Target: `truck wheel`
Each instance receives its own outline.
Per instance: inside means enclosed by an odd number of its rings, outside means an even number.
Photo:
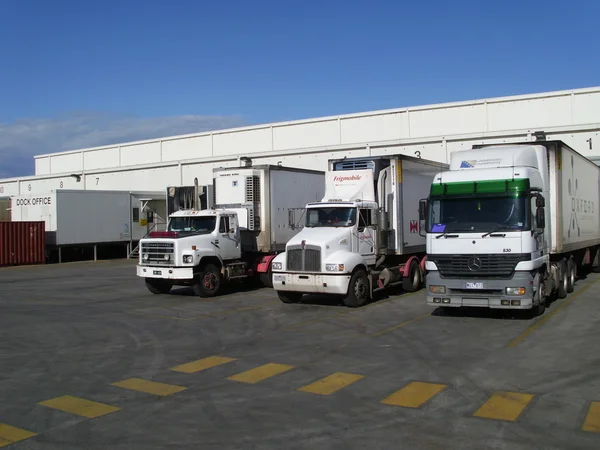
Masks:
[[[558,298],[563,299],[567,297],[569,281],[568,271],[568,267],[566,262],[564,259],[559,262],[558,269],[560,279],[556,281],[558,281],[558,287],[557,291],[558,295]]]
[[[273,287],[272,276],[272,272],[269,268],[268,272],[259,274],[260,281],[263,286],[268,288],[272,288]]]
[[[544,313],[546,305],[546,298],[545,285],[542,280],[539,285],[538,289],[534,296],[534,304],[532,307],[532,313],[533,317],[540,316]],[[537,300],[537,306],[535,303]]]
[[[369,281],[366,272],[363,270],[358,270],[353,275],[350,281],[347,294],[343,300],[344,304],[349,307],[359,307],[364,305],[370,298],[370,292]]]
[[[571,294],[574,290],[575,283],[576,279],[576,266],[574,262],[573,258],[569,258],[567,265],[568,281],[568,285],[567,292]]]
[[[403,279],[402,284],[404,292],[415,292],[420,289],[421,283],[421,273],[417,259],[412,259],[409,269],[409,276]]]
[[[153,278],[145,278],[145,283],[148,290],[152,293],[157,295],[170,293],[168,292],[172,289],[172,284],[166,280]]]
[[[299,292],[278,291],[277,293],[280,300],[282,302],[287,304],[296,303],[300,302],[303,296],[303,293]]]
[[[221,288],[222,280],[220,270],[214,264],[206,264],[197,274],[197,280],[193,286],[194,293],[200,297],[212,297],[218,294]]]

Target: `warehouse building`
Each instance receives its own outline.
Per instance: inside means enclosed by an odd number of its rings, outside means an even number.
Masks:
[[[139,212],[155,213],[147,206],[163,202],[167,186],[192,186],[197,177],[201,186],[212,183],[212,168],[238,166],[242,157],[250,157],[253,164],[275,164],[315,170],[326,170],[329,158],[365,156],[401,153],[447,163],[452,151],[471,148],[473,144],[505,143],[542,138],[562,140],[577,151],[600,164],[600,87],[421,106],[261,125],[110,145],[35,156],[35,175],[31,176],[0,180],[0,198],[50,194],[58,190],[111,191],[143,192],[138,205],[134,205],[128,230],[135,229],[135,219],[147,220]],[[22,220],[23,215],[12,214],[12,220]]]
[[[561,139],[588,158],[600,161],[600,87],[585,89],[422,106],[279,123],[118,144],[35,156],[35,176],[0,180],[0,197],[45,192],[56,189],[163,191],[166,186],[192,185],[194,178],[211,180],[212,168],[238,165],[240,156],[250,156],[255,164],[278,164],[325,171],[328,159],[337,157],[402,153],[445,162],[452,151],[469,148],[474,144],[518,141],[532,138],[536,132],[545,132],[549,139]]]

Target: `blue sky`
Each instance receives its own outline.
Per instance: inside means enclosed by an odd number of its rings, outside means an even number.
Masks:
[[[600,2],[594,1],[419,1],[286,1],[128,0],[78,1],[70,0],[0,0],[0,177],[33,173],[31,155],[48,152],[225,127],[451,101],[587,87],[600,85],[599,32]]]

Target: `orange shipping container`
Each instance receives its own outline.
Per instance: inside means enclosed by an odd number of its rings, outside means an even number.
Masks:
[[[42,221],[38,222],[0,222],[0,266],[11,266],[33,264],[44,264],[46,259],[45,250],[46,243],[45,222]]]

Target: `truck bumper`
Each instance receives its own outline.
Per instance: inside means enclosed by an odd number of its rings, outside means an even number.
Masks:
[[[170,268],[137,265],[137,276],[144,278],[155,278],[175,280],[189,280],[194,278],[193,269],[192,267],[188,268]]]
[[[477,280],[442,278],[438,271],[432,271],[427,274],[427,301],[428,305],[439,307],[484,307],[496,309],[531,309],[533,305],[533,276],[528,272],[515,272],[511,279],[496,280],[492,279],[484,280]],[[521,287],[525,289],[525,295],[506,295],[506,288]],[[445,286],[445,293],[431,293],[431,286]],[[483,287],[478,285],[478,289],[472,289],[466,284],[474,281],[483,283]]]
[[[273,288],[277,291],[286,291],[308,293],[316,293],[340,295],[344,295],[348,292],[348,287],[351,276],[350,274],[338,275],[307,274],[299,273],[287,273],[273,272]]]

